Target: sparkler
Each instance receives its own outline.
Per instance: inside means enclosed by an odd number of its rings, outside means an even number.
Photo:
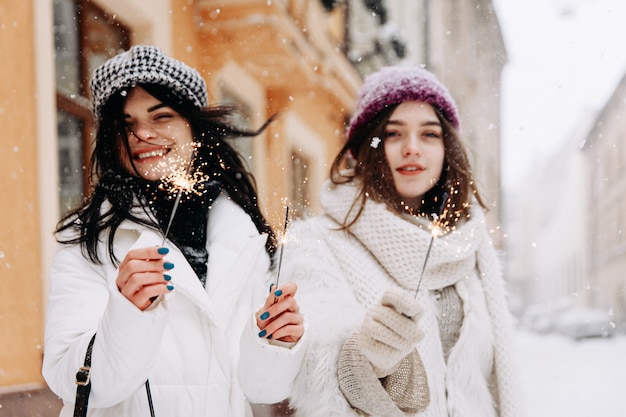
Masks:
[[[438,211],[434,216],[435,217],[430,241],[427,250],[424,260],[419,278],[415,292],[414,297],[417,297],[424,274],[428,261],[435,238],[437,236],[441,233],[441,229],[439,225],[441,216],[444,211],[445,206],[448,199],[449,194],[445,191],[442,195],[442,199],[441,204]]]
[[[289,205],[287,205],[285,211],[285,218],[282,238],[281,240],[281,244],[279,256],[279,261],[278,265],[277,270],[276,280],[274,284],[274,288],[278,288],[278,284],[279,282],[282,263],[284,246],[284,242],[286,234],[289,218]],[[274,302],[277,302],[277,298],[275,298]]]
[[[196,152],[197,144],[194,144],[192,153],[185,169],[180,168],[173,170],[172,174],[168,175],[163,181],[168,184],[172,191],[176,190],[176,195],[173,207],[168,222],[167,226],[163,234],[162,246],[164,245],[168,235],[183,194],[184,193],[188,193],[195,192],[194,187],[203,176],[199,173],[190,174]]]

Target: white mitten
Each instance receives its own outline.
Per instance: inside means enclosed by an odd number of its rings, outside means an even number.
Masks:
[[[359,336],[359,345],[362,353],[371,363],[376,375],[380,378],[386,377],[395,371],[404,357],[411,353],[424,335],[418,327],[417,323],[422,314],[422,309],[412,294],[397,288],[393,288],[384,292],[380,304],[373,307],[367,312],[362,324]]]

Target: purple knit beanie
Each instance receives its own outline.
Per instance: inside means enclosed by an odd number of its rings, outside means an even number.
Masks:
[[[348,127],[347,137],[349,138],[354,131],[366,123],[378,113],[387,107],[406,101],[420,101],[428,103],[436,107],[457,131],[460,125],[458,110],[455,103],[448,90],[432,73],[419,67],[401,66],[385,67],[378,71],[367,76],[364,81],[359,93],[355,110]]]

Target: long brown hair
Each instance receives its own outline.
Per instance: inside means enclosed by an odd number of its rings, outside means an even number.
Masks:
[[[418,216],[430,216],[437,215],[439,224],[450,228],[463,219],[469,219],[472,200],[475,199],[482,208],[487,208],[474,181],[467,152],[458,132],[434,105],[433,107],[442,126],[444,146],[444,162],[442,174],[437,183],[425,193],[419,207],[410,207],[405,204],[402,197],[396,191],[391,170],[387,161],[382,143],[376,147],[369,146],[373,137],[383,138],[386,126],[398,103],[385,109],[366,123],[353,130],[331,166],[330,178],[334,185],[359,181],[361,186],[350,211],[356,210],[356,215],[348,214],[342,228],[348,228],[357,221],[364,207],[367,197],[386,204],[391,211],[399,214],[407,212]]]

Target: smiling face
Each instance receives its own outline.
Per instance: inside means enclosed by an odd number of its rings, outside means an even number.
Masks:
[[[442,127],[434,109],[430,104],[416,101],[409,101],[399,104],[391,115],[385,129],[384,152],[391,171],[396,191],[404,200],[404,204],[415,207],[419,207],[423,195],[435,185],[441,176],[444,164],[445,151]]]
[[[128,93],[128,97],[124,106],[124,118],[126,126],[126,139],[128,143],[128,152],[124,146],[121,152],[121,162],[125,169],[132,174],[138,173],[142,178],[149,180],[158,180],[170,174],[174,171],[187,166],[193,152],[193,136],[188,121],[170,107],[158,100],[140,87],[134,87]]]

